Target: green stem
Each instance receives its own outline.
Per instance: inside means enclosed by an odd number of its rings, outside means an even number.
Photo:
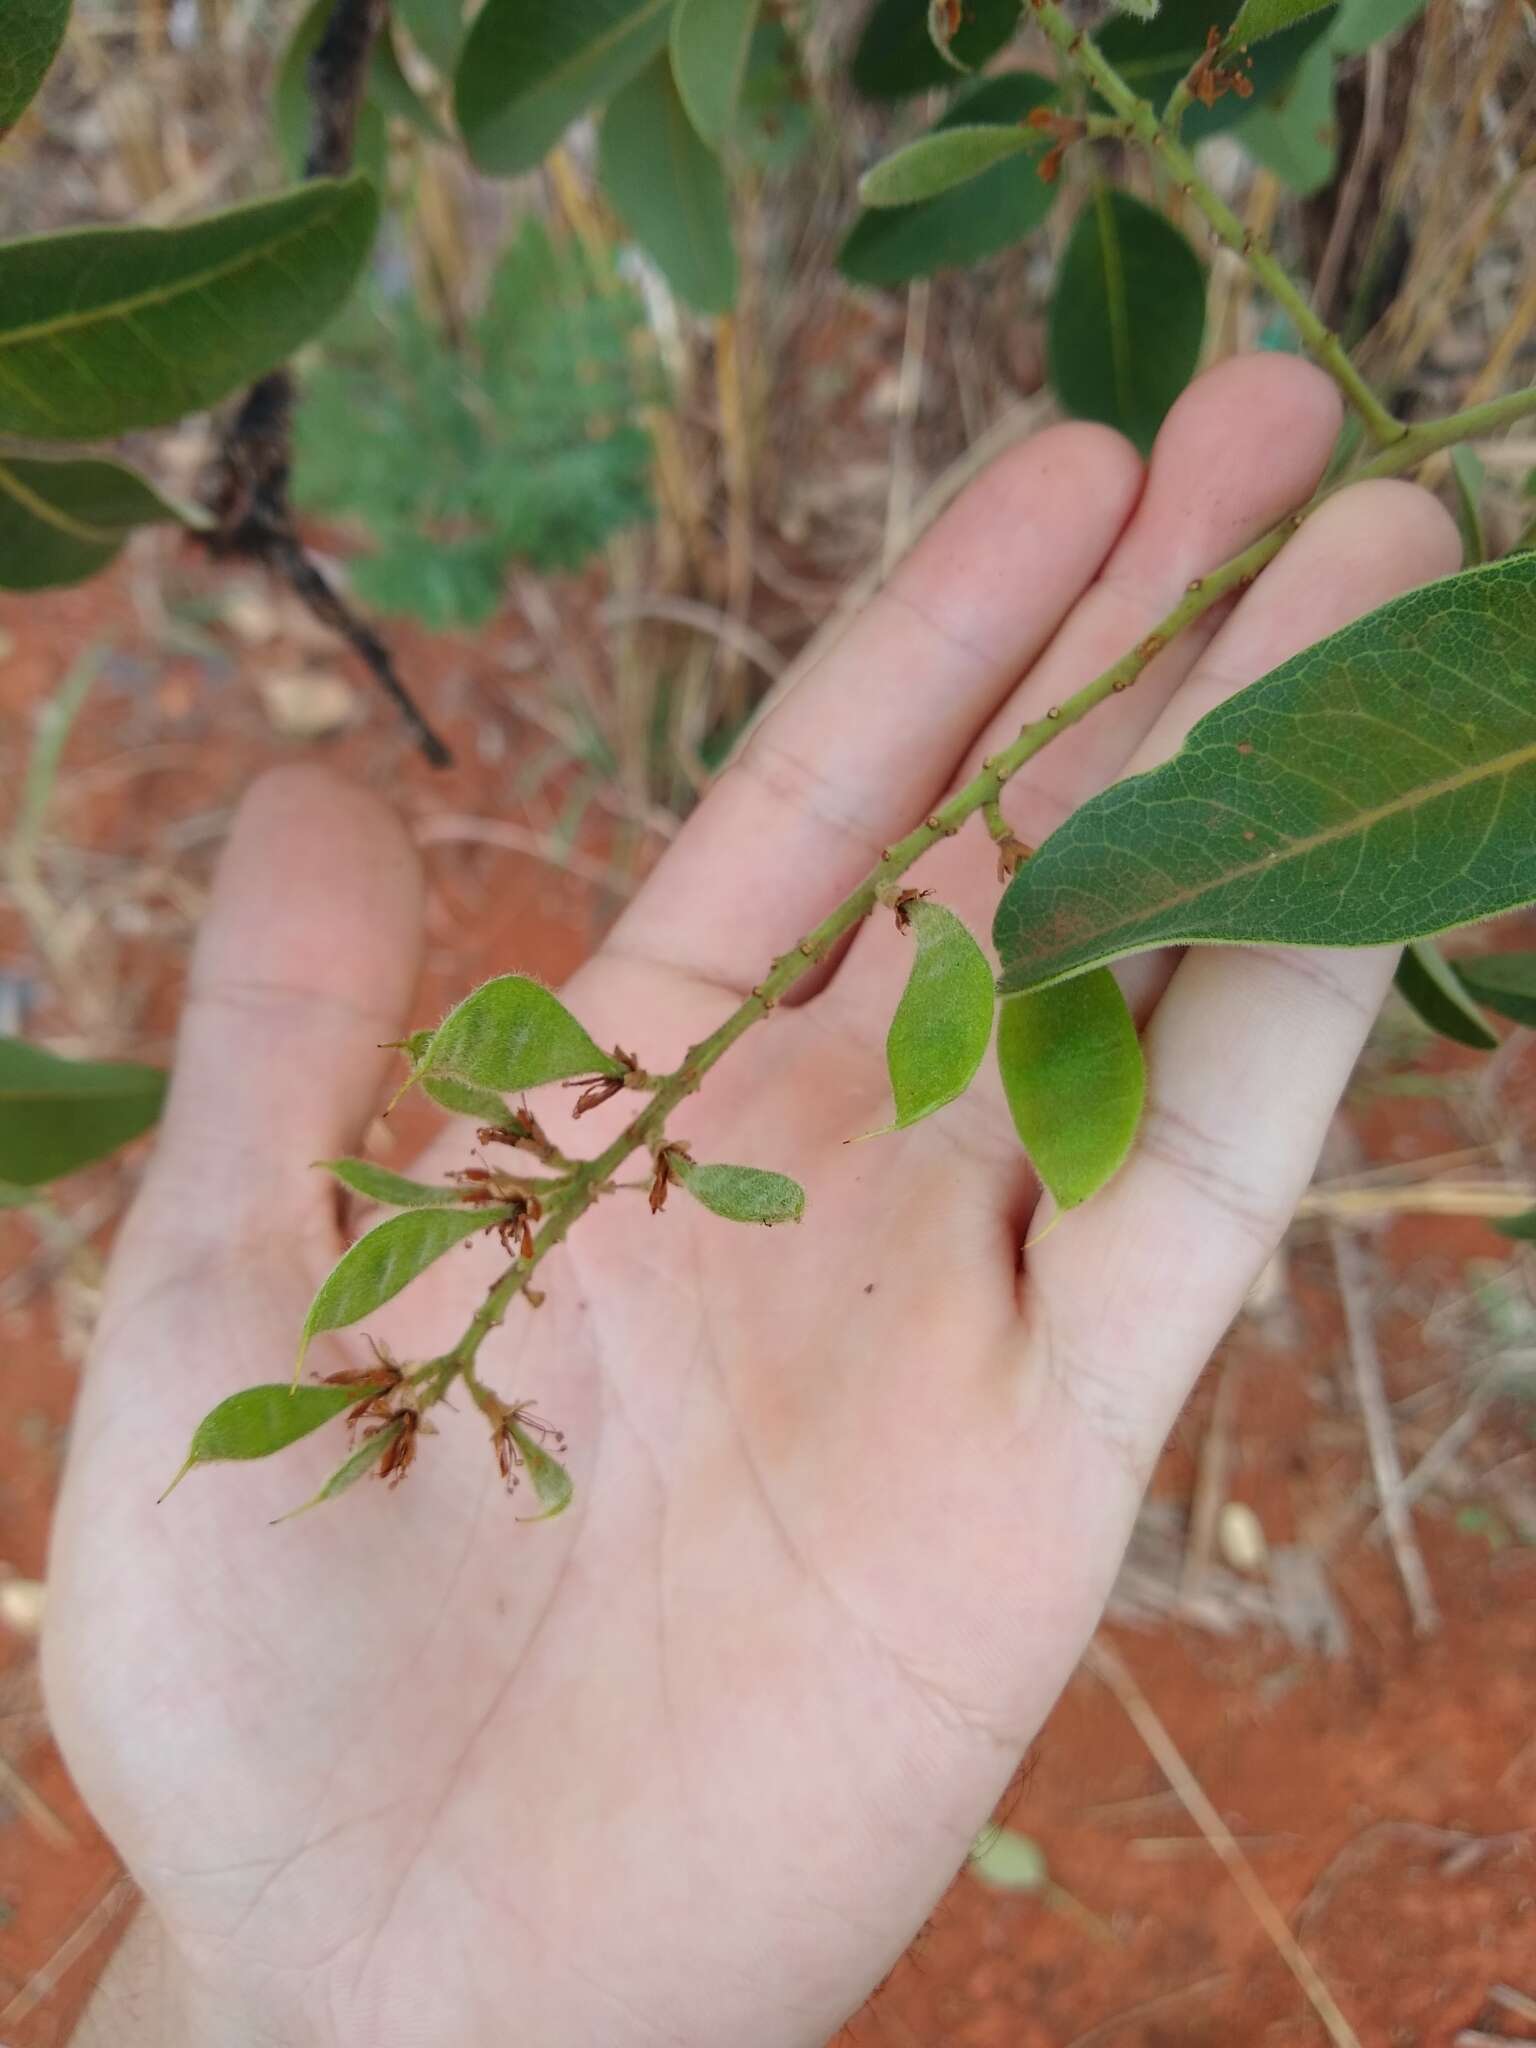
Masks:
[[[677,1070],[658,1078],[652,1098],[599,1156],[578,1165],[550,1199],[530,1259],[517,1259],[494,1283],[456,1345],[421,1380],[420,1406],[441,1398],[545,1258],[593,1203],[613,1186],[613,1177],[631,1154],[662,1142],[669,1115],[699,1088],[703,1078],[744,1034],[769,1014],[779,1000],[831,953],[924,853],[979,811],[995,835],[1001,790],[1026,764],[1096,707],[1132,686],[1158,653],[1223,598],[1248,585],[1314,511],[1351,482],[1400,474],[1447,445],[1492,432],[1536,413],[1536,388],[1496,399],[1438,421],[1403,429],[1392,446],[1326,489],[1211,573],[1193,583],[1154,629],[1092,681],[1022,729],[1012,742],[984,762],[979,772],[919,825],[889,847],[861,882],[791,950],[774,961],[766,977],[715,1031],[691,1047]]]
[[[1305,345],[1355,406],[1375,440],[1382,445],[1397,442],[1409,430],[1384,407],[1349,358],[1337,336],[1321,320],[1262,239],[1249,230],[1204,180],[1192,155],[1160,120],[1152,106],[1133,92],[1091,39],[1074,25],[1052,0],[1032,0],[1038,24],[1069,66],[1129,124],[1137,138],[1164,163],[1176,184],[1193,199],[1220,240],[1238,255],[1292,319]]]

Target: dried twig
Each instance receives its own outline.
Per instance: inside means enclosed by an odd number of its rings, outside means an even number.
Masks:
[[[135,1893],[136,1888],[128,1878],[119,1876],[104,1895],[76,1926],[62,1944],[0,2012],[0,2024],[11,2025],[27,2017],[49,1998],[72,1966],[111,1924]]]
[[[1131,2021],[1142,2019],[1171,2005],[1215,1989],[1227,1982],[1230,1972],[1222,1971],[1207,1976],[1192,1983],[1148,1998],[1098,2023],[1066,2044],[1066,2048],[1090,2048],[1109,2037]]]

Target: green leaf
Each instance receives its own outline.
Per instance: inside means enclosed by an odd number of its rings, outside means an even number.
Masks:
[[[309,1501],[276,1519],[281,1522],[292,1519],[336,1497],[375,1469],[406,1425],[403,1415],[385,1424],[372,1435],[365,1435],[355,1448]]]
[[[301,1367],[311,1339],[320,1333],[354,1324],[388,1301],[444,1254],[471,1235],[507,1218],[513,1211],[506,1205],[487,1205],[471,1209],[413,1208],[391,1217],[363,1235],[337,1261],[317,1291],[304,1322],[294,1376]]]
[[[1521,556],[1473,569],[1398,598],[1292,659],[1200,720],[1173,761],[1117,784],[1076,812],[1015,875],[999,905],[994,931],[1006,991],[1042,986],[1129,953],[1168,943],[1270,943],[1308,947],[1402,943],[1518,907],[1536,893],[1536,558]]]
[[[1331,0],[1244,0],[1227,35],[1228,45],[1235,47],[1244,47],[1271,37],[1331,4]]]
[[[1044,1852],[1033,1838],[1005,1827],[984,1829],[971,1850],[969,1866],[973,1874],[984,1883],[1006,1892],[1043,1893],[1049,1881],[1049,1869]]]
[[[315,180],[291,192],[173,228],[91,228],[0,244],[0,431],[72,440],[114,434],[163,423],[210,405],[279,362],[326,323],[349,293],[372,244],[379,203],[366,179]]]
[[[98,459],[56,461],[10,456],[0,458],[0,588],[32,591],[79,582],[110,563],[133,527],[153,523],[182,523],[195,528],[207,522],[197,509],[173,505],[137,473],[115,462]]]
[[[542,1448],[541,1444],[510,1414],[506,1424],[520,1455],[522,1465],[541,1507],[541,1514],[518,1518],[529,1522],[549,1519],[561,1513],[569,1505],[573,1492],[572,1481],[566,1468]]]
[[[1306,196],[1324,187],[1334,175],[1338,142],[1334,98],[1334,57],[1327,42],[1319,42],[1309,51],[1288,81],[1232,129],[1232,135],[1256,161],[1269,170],[1299,196]]]
[[[1501,1234],[1509,1238],[1522,1241],[1536,1240],[1536,1208],[1513,1217],[1493,1219],[1493,1228]]]
[[[328,1171],[345,1186],[369,1200],[398,1208],[451,1208],[463,1203],[469,1191],[457,1185],[428,1184],[395,1173],[373,1162],[353,1157],[316,1161],[316,1165]]]
[[[1342,0],[1329,37],[1330,46],[1338,56],[1358,55],[1378,41],[1392,34],[1412,20],[1423,10],[1426,0]]]
[[[968,266],[993,255],[1029,234],[1046,219],[1060,188],[1039,178],[1037,161],[1001,162],[963,187],[917,205],[867,212],[856,222],[839,255],[839,269],[855,283],[891,287],[942,269]],[[1009,72],[959,93],[931,135],[957,124],[1021,124],[1033,107],[1052,103],[1057,93],[1053,82],[1035,72]]]
[[[798,44],[779,20],[771,16],[759,20],[754,33],[738,107],[738,118],[732,141],[733,157],[770,175],[785,172],[806,153],[816,135],[811,90]]]
[[[966,1092],[984,1057],[991,1035],[996,996],[990,964],[963,921],[942,905],[919,897],[906,903],[902,916],[915,941],[915,958],[887,1035],[886,1056],[897,1116],[887,1130],[906,1128]]]
[[[446,130],[434,111],[421,97],[404,72],[391,31],[392,25],[388,19],[376,39],[369,77],[369,98],[380,114],[403,121],[429,140],[444,142],[449,140]],[[384,189],[384,180],[380,178],[380,190]]]
[[[869,208],[890,208],[910,206],[935,197],[976,178],[1000,162],[1039,147],[1039,138],[1026,129],[993,125],[958,125],[939,128],[905,146],[867,172],[858,185],[860,201]]]
[[[998,1064],[1012,1118],[1037,1174],[1063,1211],[1079,1205],[1110,1180],[1128,1156],[1140,1120],[1145,1094],[1145,1065],[1137,1030],[1113,974],[1104,969],[1044,990],[1004,998],[998,1022]]]
[[[601,1050],[561,1002],[539,982],[522,975],[505,975],[489,981],[452,1009],[430,1038],[417,1072],[464,1082],[499,1092],[518,1092],[548,1082],[585,1075],[619,1075],[625,1071],[619,1062]]]
[[[1165,0],[1156,20],[1145,23],[1122,16],[1109,22],[1097,39],[1106,57],[1137,92],[1160,108],[1206,47],[1208,31],[1214,26],[1226,33],[1238,10],[1234,0]],[[1182,130],[1185,141],[1197,142],[1239,123],[1282,88],[1310,47],[1332,30],[1336,9],[1322,8],[1257,44],[1243,73],[1253,88],[1247,99],[1229,90],[1208,108],[1196,102],[1185,111]]]
[[[452,75],[464,33],[462,0],[392,0],[392,12],[404,25],[415,43],[444,78]]]
[[[1536,1028],[1536,953],[1504,953],[1460,959],[1455,964],[1454,972],[1465,989],[1479,1002],[1500,1015],[1529,1028]]]
[[[468,1117],[482,1125],[499,1125],[505,1123],[508,1113],[506,1102],[495,1093],[449,1077],[428,1075],[422,1078],[423,1091],[435,1102],[455,1114]]]
[[[10,129],[35,95],[62,42],[70,12],[70,0],[5,0],[3,32],[0,36],[0,139]]]
[[[108,1155],[151,1127],[159,1115],[167,1078],[160,1070],[137,1064],[69,1060],[15,1038],[0,1037],[0,1179],[33,1188]]]
[[[718,149],[731,133],[745,77],[759,10],[759,0],[679,0],[670,25],[671,66],[679,96],[698,135],[709,147]]]
[[[962,0],[962,25],[949,43],[949,59],[941,55],[929,33],[927,0],[874,0],[851,64],[851,79],[859,94],[875,100],[901,99],[932,88],[948,88],[955,83],[955,69],[977,70],[1009,40],[1020,22],[1020,0]]]
[[[1123,192],[1099,185],[1079,218],[1058,270],[1048,326],[1049,377],[1066,411],[1116,427],[1146,453],[1168,409],[1191,378],[1198,361],[1205,320],[1205,274],[1189,243],[1161,214]]]
[[[666,54],[660,54],[610,101],[600,128],[599,173],[609,199],[639,243],[657,263],[680,298],[702,313],[722,314],[731,310],[738,283],[728,187],[719,161],[700,139],[677,91]]]
[[[36,1189],[17,1186],[9,1182],[0,1180],[0,1210],[12,1209],[26,1206],[38,1199]]]
[[[725,1164],[697,1164],[676,1151],[671,1155],[672,1169],[689,1194],[711,1212],[729,1221],[769,1225],[802,1220],[806,1197],[801,1185],[787,1176],[753,1167]]]
[[[1487,1023],[1436,946],[1426,940],[1410,943],[1403,951],[1394,979],[1399,993],[1426,1025],[1444,1037],[1479,1050],[1492,1050],[1499,1042],[1497,1034]]]
[[[374,1389],[363,1383],[343,1386],[271,1384],[248,1387],[217,1404],[196,1427],[185,1462],[162,1495],[163,1501],[195,1466],[211,1462],[267,1458],[303,1438],[387,1384],[382,1378]]]
[[[1487,550],[1480,510],[1480,498],[1485,478],[1484,465],[1471,446],[1459,445],[1451,451],[1451,462],[1457,502],[1457,523],[1462,537],[1464,566],[1474,566],[1487,561]]]
[[[530,0],[487,0],[466,37],[455,78],[456,117],[471,156],[483,171],[508,175],[534,168],[568,125],[596,101],[606,99],[624,87],[666,45],[672,0],[561,0],[555,5],[530,4]]]

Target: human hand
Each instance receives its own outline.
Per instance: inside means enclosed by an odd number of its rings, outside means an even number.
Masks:
[[[603,1200],[547,1263],[547,1305],[515,1310],[480,1353],[484,1376],[564,1428],[578,1496],[560,1521],[520,1528],[471,1410],[447,1417],[400,1489],[364,1485],[332,1509],[268,1528],[336,1459],[325,1439],[155,1499],[199,1415],[241,1384],[286,1377],[309,1296],[340,1248],[332,1192],[309,1162],[351,1149],[375,1107],[415,978],[420,882],[398,826],[373,798],[308,769],[269,777],[242,810],[196,956],[164,1132],[117,1251],[59,1508],[44,1666],[55,1729],[79,1784],[146,1893],[137,1990],[98,2021],[113,2043],[702,2048],[815,2048],[890,1967],[943,1890],[1093,1631],[1165,1431],[1287,1221],[1392,970],[1393,954],[1222,949],[1126,962],[1120,975],[1145,1026],[1150,1105],[1134,1155],[1110,1187],[1023,1253],[1039,1196],[990,1072],[939,1117],[864,1146],[842,1141],[885,1120],[884,1034],[911,952],[878,914],[818,991],[754,1029],[675,1121],[698,1154],[791,1172],[809,1193],[800,1230],[744,1231],[676,1198],[657,1219],[632,1195]],[[1310,495],[1340,423],[1332,385],[1292,358],[1228,362],[1179,400],[1144,474],[1128,446],[1097,426],[1059,426],[995,463],[756,734],[567,997],[591,1032],[661,1071],[703,1034],[972,762],[1144,636],[1184,589]],[[1004,808],[1030,844],[1108,780],[1169,755],[1196,716],[1300,647],[1459,559],[1446,515],[1410,485],[1375,482],[1334,498],[1227,614],[1213,614],[1016,778]],[[367,1327],[402,1357],[432,1356],[459,1331],[501,1258],[481,1243],[435,1267]],[[984,931],[997,890],[994,851],[978,826],[937,847],[912,876]],[[465,1163],[462,1126],[433,1149],[437,1168]],[[316,1372],[357,1361],[356,1345],[327,1339]]]

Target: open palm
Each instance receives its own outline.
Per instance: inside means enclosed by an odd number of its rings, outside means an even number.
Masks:
[[[285,1377],[309,1294],[340,1248],[332,1202],[309,1162],[356,1145],[412,993],[420,884],[398,829],[377,801],[308,770],[264,782],[243,809],[197,955],[164,1137],[118,1248],[59,1513],[45,1672],[58,1735],[78,1781],[146,1893],[144,2008],[114,2022],[112,2040],[409,2045],[817,2044],[857,2005],[922,1923],[1095,1627],[1161,1438],[1288,1217],[1392,968],[1390,955],[1236,950],[1130,962],[1122,978],[1145,1024],[1150,1108],[1136,1153],[1110,1189],[1048,1233],[994,1078],[910,1132],[847,1146],[886,1118],[882,1041],[911,947],[881,913],[814,994],[755,1029],[672,1124],[697,1155],[791,1172],[809,1192],[799,1230],[743,1230],[675,1196],[659,1218],[625,1191],[601,1202],[545,1267],[546,1306],[517,1305],[481,1353],[485,1377],[565,1429],[578,1499],[560,1521],[520,1527],[474,1411],[460,1403],[397,1491],[370,1483],[321,1513],[269,1528],[336,1460],[334,1431],[267,1464],[195,1476],[163,1509],[153,1503],[199,1415],[237,1385]],[[1145,473],[1127,445],[1095,426],[1057,427],[994,465],[758,732],[566,999],[600,1042],[630,1045],[652,1071],[672,1065],[978,756],[1144,636],[1183,589],[1311,493],[1339,425],[1332,386],[1296,361],[1229,362],[1179,401]],[[1201,711],[1327,630],[1457,560],[1450,522],[1411,486],[1378,482],[1334,499],[1234,607],[1160,656],[1137,686],[1049,748],[1008,792],[1010,821],[1030,843],[1117,774],[1168,755]],[[367,1327],[403,1357],[431,1356],[456,1336],[500,1259],[482,1241],[442,1262]],[[993,851],[978,826],[936,849],[914,877],[984,931],[997,890]],[[356,1346],[329,1342],[316,1370],[356,1360]],[[432,1163],[466,1163],[462,1126]]]

